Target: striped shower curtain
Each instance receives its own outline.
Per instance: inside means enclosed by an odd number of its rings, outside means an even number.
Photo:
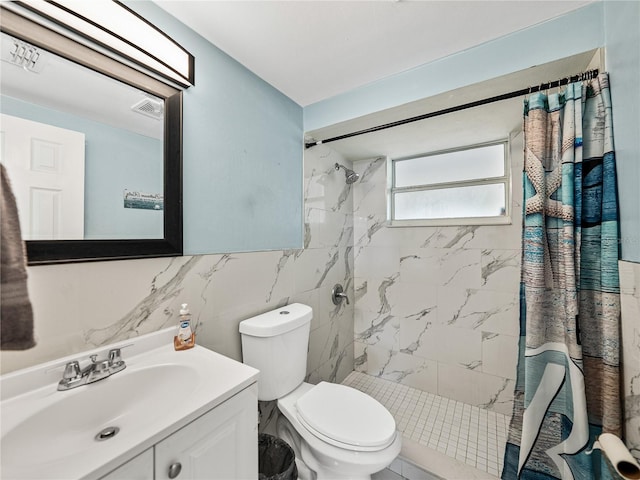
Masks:
[[[523,259],[521,283],[520,350],[514,409],[505,456],[502,479],[584,479],[611,478],[599,451],[589,454],[597,435],[603,432],[621,433],[620,367],[620,313],[618,269],[618,211],[610,95],[607,74],[588,81],[569,84],[563,92],[552,94],[536,93],[525,101],[524,125],[525,143],[523,226]]]

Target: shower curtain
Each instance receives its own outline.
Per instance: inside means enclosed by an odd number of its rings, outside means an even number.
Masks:
[[[612,478],[598,452],[590,453],[594,441],[601,432],[621,434],[621,408],[619,374],[619,339],[620,311],[618,269],[618,209],[610,95],[607,74],[588,81],[569,84],[564,91],[552,94],[537,93],[525,101],[524,124],[525,145],[524,188],[520,325],[520,350],[514,409],[505,456],[502,479],[583,479]]]

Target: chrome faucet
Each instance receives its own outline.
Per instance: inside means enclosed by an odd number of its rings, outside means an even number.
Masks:
[[[90,355],[90,364],[81,370],[79,361],[73,361],[66,364],[63,377],[58,384],[58,390],[61,391],[67,390],[98,381],[107,377],[124,369],[126,365],[122,359],[120,347],[109,351],[107,358],[99,360],[97,355]]]

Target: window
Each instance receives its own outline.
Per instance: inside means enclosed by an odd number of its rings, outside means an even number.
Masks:
[[[446,151],[429,153],[414,157],[389,160],[390,175],[389,204],[390,226],[435,225],[461,225],[510,223],[510,173],[508,157],[508,140],[489,144],[477,145]]]

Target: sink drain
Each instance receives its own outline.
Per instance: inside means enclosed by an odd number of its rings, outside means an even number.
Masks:
[[[119,427],[111,426],[113,427],[107,427],[100,431],[94,438],[98,441],[103,441],[108,440],[114,437],[120,431]]]

